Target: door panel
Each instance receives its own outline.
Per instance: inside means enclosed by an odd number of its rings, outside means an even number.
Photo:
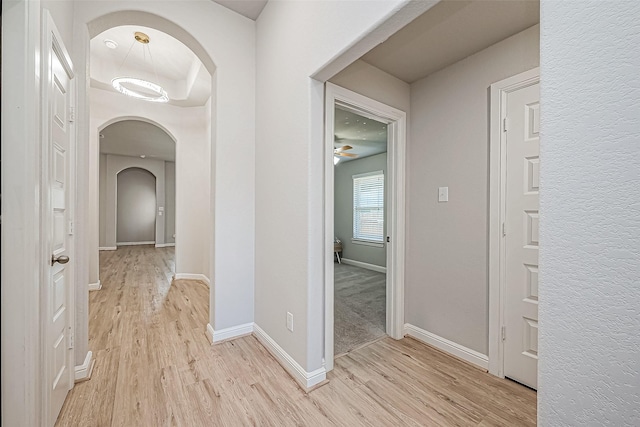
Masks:
[[[538,332],[538,263],[539,227],[539,83],[508,93],[507,105],[508,129],[506,135],[506,150],[505,269],[506,287],[505,310],[505,338],[504,371],[506,376],[533,388],[537,388]]]
[[[48,129],[47,135],[48,139],[48,175],[46,179],[49,192],[48,239],[51,256],[55,258],[69,254],[70,239],[67,228],[69,221],[70,146],[71,136],[68,116],[70,107],[70,78],[63,65],[64,59],[59,56],[58,49],[54,49],[52,44],[44,54],[49,56],[50,62],[46,77],[49,85],[45,90],[49,91],[45,98],[48,102],[46,118]],[[46,383],[50,390],[48,410],[49,421],[52,426],[61,409],[67,394],[72,386],[72,380],[70,324],[71,320],[69,307],[70,293],[71,264],[64,264],[56,262],[51,265],[44,297],[46,308],[45,335],[45,349]]]

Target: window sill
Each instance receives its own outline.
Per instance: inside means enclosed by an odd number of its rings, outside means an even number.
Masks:
[[[372,241],[357,239],[353,239],[350,241],[354,244],[368,246],[381,248],[385,247],[383,242]]]

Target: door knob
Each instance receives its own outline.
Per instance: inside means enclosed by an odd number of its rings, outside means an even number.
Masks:
[[[51,265],[53,265],[57,262],[61,264],[65,264],[69,262],[69,257],[65,255],[63,255],[56,257],[52,255],[51,261]]]

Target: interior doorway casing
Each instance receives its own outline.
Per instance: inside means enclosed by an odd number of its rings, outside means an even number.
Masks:
[[[325,322],[324,353],[325,367],[327,371],[333,369],[334,359],[334,175],[334,112],[335,106],[387,124],[388,133],[387,150],[387,165],[388,203],[387,234],[388,238],[387,249],[386,333],[394,339],[401,339],[404,335],[404,285],[405,207],[406,113],[374,100],[330,83],[326,83],[325,100],[325,194],[324,199],[325,213],[324,231],[325,289]]]
[[[489,188],[490,201],[489,206],[489,352],[488,357],[489,373],[504,378],[504,343],[502,337],[502,329],[505,323],[504,317],[506,284],[505,279],[506,275],[505,270],[506,247],[502,228],[506,215],[506,136],[504,131],[504,120],[506,116],[506,100],[509,93],[540,82],[539,68],[535,68],[492,84],[490,88],[490,159],[489,173],[490,177]]]

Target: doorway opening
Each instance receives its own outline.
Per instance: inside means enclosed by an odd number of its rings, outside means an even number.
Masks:
[[[334,250],[336,254],[334,268],[334,355],[339,356],[386,336],[386,224],[388,204],[386,200],[387,152],[387,127],[386,123],[356,113],[336,104],[334,119],[334,165],[334,221],[335,239]]]
[[[156,225],[156,177],[150,172],[141,168],[128,168],[118,173],[116,191],[117,195],[116,236],[117,246],[129,245],[156,244],[156,235],[155,231]]]
[[[404,334],[404,268],[404,178],[406,113],[330,83],[326,83],[325,174],[325,366],[327,371],[333,368],[334,357],[386,335],[399,340]]]

